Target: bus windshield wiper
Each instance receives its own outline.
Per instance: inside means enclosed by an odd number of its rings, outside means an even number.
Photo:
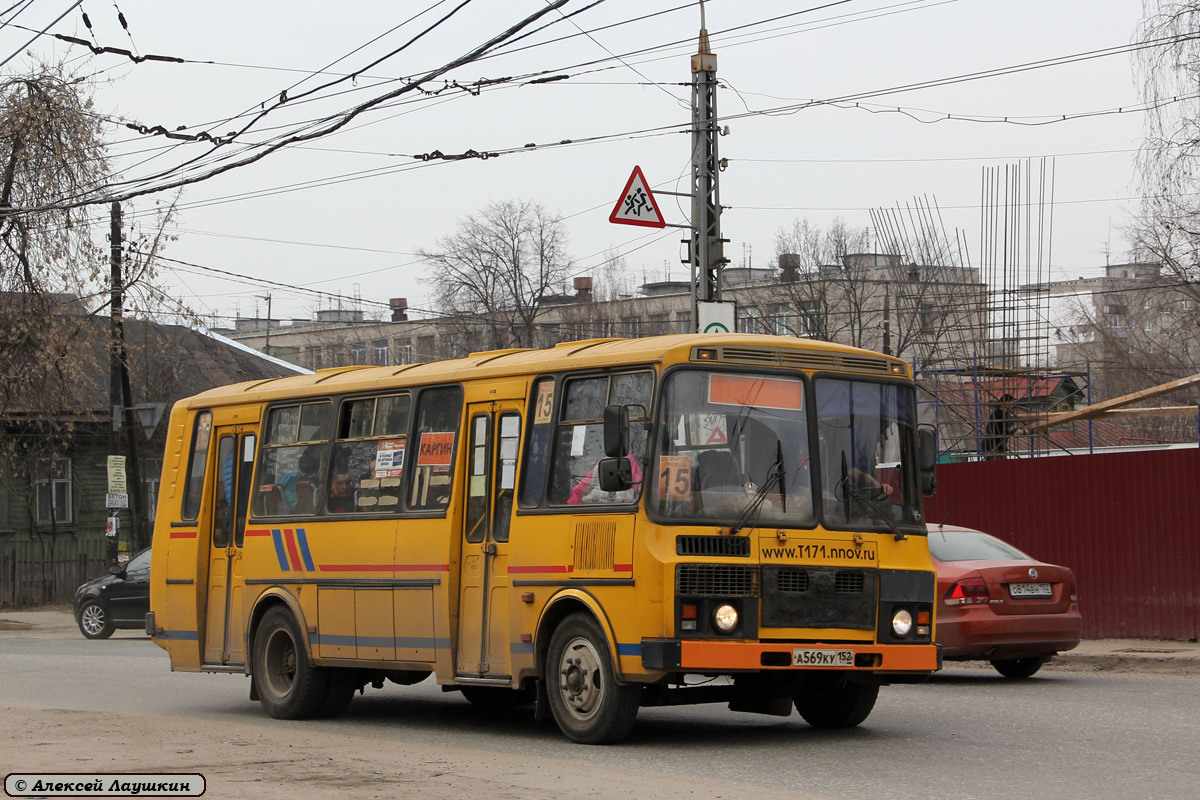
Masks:
[[[777,461],[769,468],[767,477],[750,500],[735,524],[730,530],[730,535],[736,535],[753,519],[757,517],[758,512],[772,488],[776,486],[783,486],[785,472],[784,463],[781,447],[777,445]]]

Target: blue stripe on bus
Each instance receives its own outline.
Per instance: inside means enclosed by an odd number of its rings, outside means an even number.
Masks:
[[[290,571],[290,567],[282,539],[282,533],[280,529],[273,529],[271,532],[279,564],[281,571],[286,572]]]
[[[164,630],[163,632],[156,634],[156,638],[185,641],[198,641],[198,631],[194,630]]]
[[[532,655],[534,652],[534,646],[532,642],[510,642],[510,652],[514,655]]]
[[[618,643],[618,656],[641,656],[642,652],[642,645],[639,643]]]
[[[309,572],[315,572],[315,567],[309,549],[304,528],[297,528],[296,532],[299,542],[301,555],[302,555],[306,570]]]

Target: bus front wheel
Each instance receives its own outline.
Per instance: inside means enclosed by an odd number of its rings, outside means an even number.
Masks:
[[[309,719],[321,712],[329,686],[329,674],[327,670],[311,665],[307,658],[298,625],[290,612],[281,605],[267,611],[259,624],[254,641],[254,658],[252,670],[258,696],[268,714],[278,719]]]
[[[854,727],[862,723],[870,714],[878,697],[879,686],[855,683],[838,676],[828,679],[815,681],[793,700],[796,708],[804,720],[814,727],[825,729],[841,729]]]
[[[554,717],[561,730],[570,740],[587,744],[603,744],[622,740],[633,727],[639,707],[640,691],[636,685],[623,685],[616,682],[614,662],[602,630],[591,615],[576,613],[565,618],[555,631],[550,640],[544,673],[549,703]]]

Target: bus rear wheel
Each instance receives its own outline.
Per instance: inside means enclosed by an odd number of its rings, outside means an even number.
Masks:
[[[551,636],[543,675],[547,683],[549,705],[558,726],[569,739],[584,744],[603,744],[618,741],[626,737],[632,728],[639,708],[640,690],[636,685],[622,685],[616,681],[614,663],[605,636],[596,621],[589,614],[575,613],[565,618]]]
[[[266,611],[255,634],[252,673],[259,698],[268,714],[278,719],[307,719],[318,715],[322,710],[329,687],[329,674],[327,670],[311,665],[308,660],[298,626],[292,614],[280,605]]]
[[[870,715],[878,696],[879,686],[854,683],[839,676],[827,679],[822,679],[809,684],[802,693],[795,697],[794,704],[801,717],[813,727],[825,729],[841,729],[854,727],[862,723]]]

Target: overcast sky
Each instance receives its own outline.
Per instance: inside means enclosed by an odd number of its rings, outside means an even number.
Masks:
[[[633,167],[639,164],[653,188],[684,193],[689,185],[690,59],[700,22],[699,4],[682,0],[577,0],[536,23],[534,34],[423,86],[437,96],[410,91],[359,115],[339,131],[177,190],[139,197],[125,206],[143,226],[158,202],[180,201],[162,278],[181,303],[225,325],[235,316],[265,315],[268,291],[276,318],[306,317],[339,301],[287,286],[361,299],[367,312],[405,296],[414,308],[428,307],[430,274],[415,252],[433,251],[464,217],[494,201],[533,200],[565,218],[576,275],[593,275],[610,252],[623,256],[634,282],[684,277],[679,230],[612,225],[607,220]],[[722,224],[733,266],[774,264],[776,233],[802,217],[824,227],[838,215],[854,228],[871,226],[870,209],[935,202],[950,236],[966,242],[964,260],[977,267],[989,258],[980,236],[984,176],[1018,163],[1032,167],[1032,218],[1043,222],[1020,247],[1020,267],[1036,279],[1090,276],[1125,253],[1121,232],[1136,204],[1135,158],[1143,121],[1128,51],[915,90],[886,90],[1128,46],[1142,10],[1139,0],[851,0],[847,2],[708,0],[707,25],[719,63],[718,112],[731,131],[719,143],[729,168],[721,175]],[[75,0],[38,0],[16,5],[0,17],[0,58],[10,56],[43,29],[110,47],[185,59],[187,64],[132,60],[41,36],[26,48],[40,59],[66,61],[79,74],[97,76],[96,111],[114,120],[110,135],[120,189],[160,186],[254,154],[265,143],[319,125],[472,51],[547,4],[541,0],[427,0],[387,2],[88,0],[51,25]],[[124,123],[218,136],[244,128],[258,111],[270,112],[225,146],[137,134]],[[659,195],[669,222],[688,223],[684,199]],[[419,160],[422,154],[472,151],[501,154],[489,159]],[[23,54],[2,67],[7,75],[28,67]],[[465,85],[490,81],[478,92],[444,86],[447,79]],[[459,10],[413,44],[405,44],[455,9]],[[866,94],[859,101],[808,104]]]

